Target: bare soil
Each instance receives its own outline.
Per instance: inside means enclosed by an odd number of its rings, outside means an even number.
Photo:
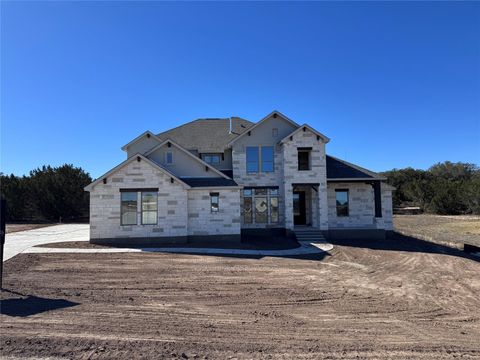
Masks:
[[[175,358],[226,359],[230,358],[316,359],[480,359],[480,260],[448,247],[399,236],[385,241],[337,241],[331,253],[301,258],[259,257],[230,257],[151,253],[95,254],[21,254],[6,262],[4,287],[11,290],[1,293],[1,319],[0,357],[64,357],[78,359],[168,359]]]
[[[57,224],[46,223],[48,224],[42,223],[44,224],[6,224],[6,234],[10,233],[23,231],[35,229],[45,227],[56,225]]]
[[[239,242],[223,241],[201,241],[182,244],[176,243],[155,245],[154,248],[175,247],[204,248],[240,249],[271,250],[280,250],[298,248],[300,245],[297,241],[283,237],[276,237],[270,241],[267,241],[259,239],[253,239],[246,241]],[[104,245],[92,244],[85,241],[70,242],[51,243],[38,245],[35,247],[62,248],[90,248],[94,249],[118,247],[126,247],[131,248],[136,246],[128,245],[115,245],[117,246],[109,245],[110,246]]]
[[[403,234],[434,242],[459,248],[463,248],[463,243],[480,246],[480,216],[451,216],[429,215],[424,214],[420,215],[394,215],[394,226],[397,231]]]

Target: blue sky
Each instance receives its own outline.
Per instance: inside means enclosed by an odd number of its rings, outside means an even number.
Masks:
[[[198,3],[134,2],[1,2],[1,172],[21,175],[43,164],[59,165],[69,163],[83,167],[95,178],[126,158],[120,147],[147,129],[156,133],[200,117],[220,117],[239,116],[256,122],[275,108],[299,123],[308,123],[331,138],[327,152],[376,171],[405,167],[427,168],[434,163],[447,160],[480,163],[480,4],[471,2],[396,2],[238,3],[226,2]]]

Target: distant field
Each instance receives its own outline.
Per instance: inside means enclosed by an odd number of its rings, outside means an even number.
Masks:
[[[480,216],[450,216],[428,215],[396,215],[394,218],[394,226],[397,231],[403,234],[438,243],[445,244],[459,248],[463,247],[464,243],[480,246]]]
[[[10,233],[23,231],[35,229],[54,225],[56,224],[6,224],[6,234]]]

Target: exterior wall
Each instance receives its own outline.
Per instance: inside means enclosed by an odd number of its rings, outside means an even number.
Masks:
[[[148,158],[161,165],[170,171],[178,177],[188,176],[193,177],[221,177],[219,175],[210,169],[206,172],[205,166],[201,163],[193,158],[188,154],[173,145],[169,148],[166,144],[148,155]],[[173,164],[167,165],[165,162],[165,153],[170,150],[173,154]]]
[[[169,177],[144,161],[132,161],[119,170],[113,175],[107,178],[107,184],[100,183],[94,186],[90,193],[90,239],[103,238],[148,237],[181,237],[187,235],[187,191],[181,184],[176,181],[172,184]],[[121,196],[120,189],[125,188],[158,188],[158,225],[141,225],[121,226],[120,221]],[[138,224],[141,224],[141,213],[137,213]]]
[[[375,228],[375,217],[374,192],[371,185],[364,183],[328,183],[327,189],[328,193],[328,203],[329,225],[330,228]],[[349,217],[337,217],[336,212],[336,200],[335,189],[349,189]]]
[[[133,144],[132,144],[126,149],[127,151],[127,158],[128,158],[138,153],[142,154],[143,155],[144,154],[154,147],[159,144],[159,141],[153,137],[148,138],[145,134],[143,137]]]
[[[382,212],[382,218],[375,218],[374,191],[371,185],[364,183],[357,183],[328,183],[328,196],[329,218],[329,224],[330,228],[369,228],[389,230],[393,230],[392,211],[392,190],[383,184],[381,188]],[[336,217],[336,206],[335,189],[349,189],[349,217]]]
[[[282,183],[282,170],[283,156],[281,146],[277,145],[279,141],[296,129],[292,124],[281,118],[277,117],[268,119],[251,131],[251,136],[245,135],[233,144],[232,151],[232,166],[234,179],[239,185],[248,186],[280,186]],[[246,147],[251,146],[274,146],[274,172],[260,172],[256,173],[247,173],[246,168]],[[272,135],[273,128],[279,129],[276,137]],[[260,151],[260,162],[261,160],[261,149]]]
[[[285,205],[285,227],[292,230],[294,226],[293,211],[293,183],[306,183],[319,184],[316,199],[317,203],[315,217],[312,221],[313,226],[318,227],[322,230],[328,230],[329,225],[326,184],[326,165],[325,144],[321,139],[317,140],[317,135],[308,130],[300,131],[293,135],[292,140],[287,141],[283,146],[283,190]],[[298,147],[311,147],[311,169],[306,171],[298,171]]]
[[[283,156],[282,147],[277,143],[296,129],[293,125],[280,117],[274,118],[272,117],[251,131],[251,136],[246,135],[234,143],[232,149],[232,157],[233,179],[241,186],[247,187],[252,186],[279,186],[279,222],[276,224],[242,224],[242,228],[255,228],[284,227],[285,223],[284,212],[285,214],[283,187]],[[246,146],[274,146],[274,172],[260,172],[256,173],[247,173],[246,168]],[[277,129],[277,135],[273,137],[273,128]],[[243,196],[241,204],[243,208]],[[260,162],[261,160],[261,148],[260,151]]]
[[[215,235],[229,235],[233,234],[240,235],[240,189],[200,190],[190,189],[188,192],[188,235],[192,236]],[[210,192],[219,192],[219,212],[212,213],[210,207]]]

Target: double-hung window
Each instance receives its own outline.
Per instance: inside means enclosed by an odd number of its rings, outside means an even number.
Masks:
[[[262,172],[273,172],[274,170],[274,147],[272,146],[265,146],[261,148],[262,150],[261,154]]]
[[[259,148],[257,147],[246,147],[246,167],[247,173],[258,173],[259,171]]]
[[[336,198],[336,211],[337,217],[348,217],[349,215],[349,194],[348,190],[342,189],[337,189],[335,190]]]

